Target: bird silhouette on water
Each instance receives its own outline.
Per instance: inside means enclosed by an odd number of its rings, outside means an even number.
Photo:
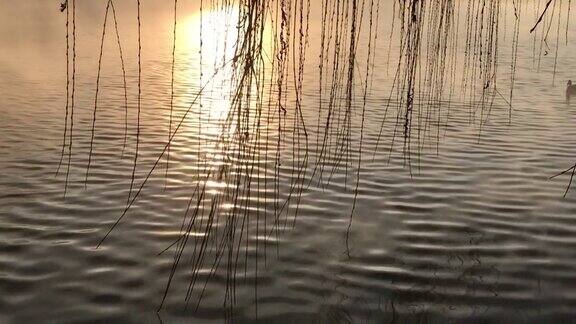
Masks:
[[[570,102],[571,95],[572,96],[576,95],[576,85],[573,85],[571,80],[568,80],[567,84],[566,93],[566,101],[569,102]]]

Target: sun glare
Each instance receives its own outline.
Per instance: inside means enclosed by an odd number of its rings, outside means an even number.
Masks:
[[[194,53],[202,56],[203,65],[214,65],[214,63],[221,63],[234,55],[237,39],[237,31],[236,27],[238,23],[239,11],[235,6],[221,10],[215,11],[204,10],[202,13],[196,12],[187,19],[184,24],[183,37],[181,38],[183,47]]]
[[[191,123],[189,131],[206,135],[217,135],[221,131],[220,127],[230,108],[230,98],[232,89],[233,69],[227,62],[234,56],[237,40],[238,9],[232,7],[216,11],[205,10],[201,13],[197,11],[184,20],[178,31],[179,36],[177,46],[180,58],[185,61],[186,71],[183,71],[184,83],[197,85],[190,88],[190,92],[187,98],[194,98],[198,90],[203,88],[201,97],[195,106],[196,115],[200,117],[201,123]]]
[[[201,116],[202,124],[194,126],[204,135],[217,135],[222,131],[221,126],[229,111],[231,103],[231,98],[234,87],[234,72],[233,67],[230,63],[235,54],[238,40],[238,27],[240,13],[238,7],[230,7],[219,10],[204,10],[201,14],[198,10],[185,19],[178,29],[178,51],[180,55],[186,62],[187,71],[183,74],[186,83],[199,85],[189,92],[188,98],[195,96],[199,88],[204,88],[197,112]],[[267,27],[264,33],[264,50],[269,52],[271,45],[269,31]],[[266,71],[268,75],[271,71]]]

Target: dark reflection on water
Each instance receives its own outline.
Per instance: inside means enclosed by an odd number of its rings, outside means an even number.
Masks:
[[[452,116],[440,141],[437,155],[435,141],[424,141],[410,175],[398,146],[389,157],[386,149],[362,165],[363,178],[348,248],[345,243],[354,189],[343,168],[336,168],[329,185],[313,183],[303,191],[295,227],[288,217],[277,235],[257,235],[252,221],[244,251],[252,262],[240,257],[236,291],[236,320],[244,323],[257,319],[263,323],[278,322],[460,323],[477,322],[512,323],[570,322],[576,315],[576,235],[574,194],[562,199],[564,182],[547,179],[572,161],[576,107],[564,105],[561,87],[552,87],[548,78],[532,71],[531,46],[520,47],[513,124],[508,125],[508,108],[497,104],[480,138],[478,124],[469,121],[469,107],[456,100],[452,104]],[[13,4],[0,3],[4,19],[0,19],[0,279],[0,322],[160,322],[155,313],[163,292],[174,255],[161,252],[178,238],[182,215],[192,190],[190,185],[203,170],[191,148],[204,138],[201,159],[208,159],[226,103],[226,79],[218,80],[204,98],[203,108],[211,111],[199,124],[197,111],[184,126],[184,130],[173,146],[167,191],[163,176],[154,177],[120,227],[99,250],[94,247],[125,207],[131,169],[131,159],[120,159],[123,129],[121,81],[113,42],[107,43],[102,89],[100,128],[96,136],[89,186],[84,190],[83,178],[89,146],[90,115],[93,102],[96,56],[100,7],[89,1],[78,15],[81,20],[78,91],[78,134],[69,195],[64,201],[62,179],[54,176],[60,152],[65,76],[62,18],[52,4],[26,1]],[[142,134],[139,180],[154,162],[164,144],[169,88],[170,30],[160,23],[145,25]],[[184,300],[190,280],[186,272],[178,273],[161,316],[163,323],[182,322],[192,319],[219,323],[224,319],[223,294],[228,284],[225,272],[201,270],[198,278],[208,283],[197,311]],[[193,57],[194,41],[184,37],[178,59],[175,115],[180,116],[193,97],[201,78]],[[385,67],[385,55],[377,56],[374,89],[368,101],[365,134],[366,151],[371,152],[376,144],[383,106],[389,92]],[[303,97],[305,117],[314,123],[317,101],[314,62],[310,61]],[[149,21],[170,21],[170,11],[159,2],[150,2],[143,16]],[[133,25],[124,25],[127,56],[134,57]],[[132,59],[128,65],[130,99],[134,99],[135,65]],[[389,147],[393,125],[387,125],[381,146]],[[569,54],[559,57],[559,66],[575,66]],[[273,159],[263,156],[260,166],[264,175]],[[551,70],[553,59],[544,57],[542,71]],[[559,80],[572,77],[568,68],[556,75]],[[181,25],[195,32],[192,17]],[[281,172],[289,180],[293,170],[287,165]],[[211,191],[223,190],[221,183],[210,183]],[[337,164],[334,157],[327,156],[328,169]],[[129,4],[121,4],[119,10],[132,10]],[[262,190],[261,197],[270,197],[274,194]],[[224,229],[225,218],[214,225]]]

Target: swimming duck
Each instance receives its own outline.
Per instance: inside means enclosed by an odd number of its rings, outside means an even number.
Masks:
[[[569,79],[567,83],[566,94],[566,98],[567,102],[569,102],[571,96],[576,95],[576,85],[572,85],[572,81],[570,80]]]

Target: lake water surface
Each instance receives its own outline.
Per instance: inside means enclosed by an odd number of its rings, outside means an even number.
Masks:
[[[135,142],[136,46],[134,4],[117,1],[128,83],[129,136],[123,152],[124,115],[122,81],[113,28],[107,29],[99,97],[100,103],[88,184],[84,182],[90,142],[99,46],[105,1],[79,1],[78,14],[75,136],[66,199],[64,195],[66,160],[58,176],[66,98],[66,42],[65,15],[59,13],[56,1],[0,1],[0,323],[138,323],[221,322],[230,317],[224,304],[233,297],[235,322],[290,323],[570,323],[576,319],[576,192],[563,195],[570,176],[548,179],[575,163],[576,106],[564,103],[565,80],[576,77],[575,41],[569,42],[559,54],[555,86],[552,85],[553,54],[542,57],[540,73],[533,68],[533,45],[527,28],[522,29],[512,120],[508,122],[508,105],[497,98],[484,125],[470,118],[471,105],[456,95],[450,103],[450,116],[440,129],[423,130],[408,168],[399,138],[391,151],[395,112],[385,124],[377,153],[373,155],[386,106],[394,73],[387,60],[390,14],[381,15],[372,87],[367,100],[361,178],[356,206],[349,231],[356,172],[357,149],[341,156],[338,141],[328,142],[323,181],[311,180],[323,128],[317,128],[318,84],[318,20],[311,23],[310,46],[302,92],[303,118],[309,122],[309,169],[300,176],[290,144],[299,137],[292,127],[294,98],[287,98],[288,113],[284,131],[288,144],[281,151],[256,149],[254,186],[242,202],[265,215],[278,208],[277,194],[288,195],[295,181],[306,180],[295,201],[271,224],[263,224],[266,218],[248,218],[242,225],[241,247],[214,267],[211,260],[218,260],[218,240],[210,244],[197,272],[198,287],[186,301],[191,272],[185,269],[176,273],[162,311],[157,314],[174,259],[172,251],[162,252],[179,237],[183,216],[198,179],[206,176],[212,163],[231,163],[219,154],[217,142],[232,99],[226,70],[214,78],[185,120],[171,148],[171,161],[167,176],[162,162],[125,218],[97,250],[97,244],[124,210],[129,190]],[[143,1],[143,53],[141,138],[135,184],[138,188],[166,144],[170,93],[172,7],[163,1]],[[196,3],[181,1],[175,71],[175,121],[180,119],[226,49],[225,41],[236,42],[224,13],[203,12],[204,47],[201,76],[198,47],[199,15]],[[231,219],[221,213],[214,218],[215,238],[224,235]],[[230,183],[212,181],[206,185],[209,196],[225,191]],[[208,234],[197,230],[185,258],[192,258],[202,237]],[[503,89],[507,78],[509,47],[502,48]],[[201,218],[207,222],[209,206],[203,204]],[[356,113],[351,133],[360,134]],[[275,168],[277,152],[285,163]],[[389,2],[382,2],[383,12],[390,12]],[[502,45],[510,43],[510,26]],[[231,284],[230,266],[236,274]]]

